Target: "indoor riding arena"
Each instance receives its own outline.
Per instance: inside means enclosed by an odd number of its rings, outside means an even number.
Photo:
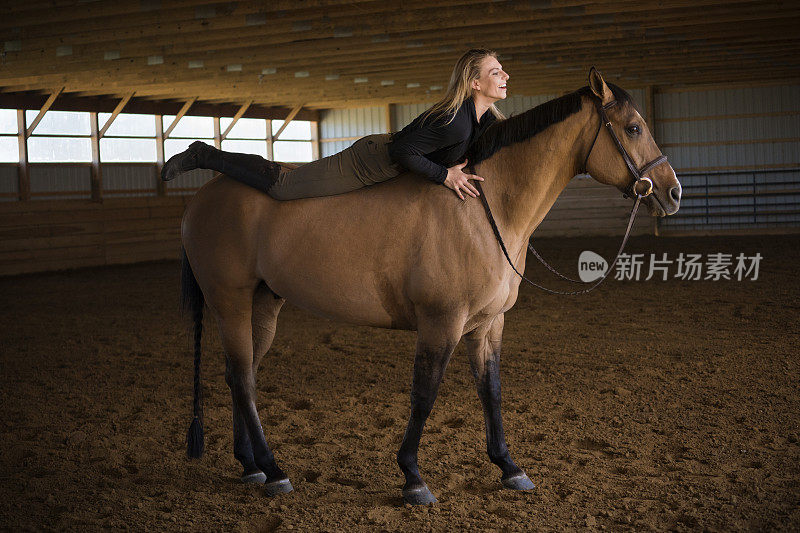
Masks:
[[[269,531],[797,531],[800,527],[800,10],[794,2],[694,0],[591,2],[580,0],[457,0],[89,1],[32,0],[3,3],[0,24],[0,436],[0,531]],[[410,174],[343,195],[281,202],[205,167],[165,182],[159,177],[166,162],[197,140],[228,152],[255,154],[291,168],[339,153],[364,136],[399,132],[446,95],[453,66],[471,48],[491,48],[509,79],[495,105],[503,114],[475,144],[534,116],[538,130],[521,130],[472,171],[484,178],[480,200]],[[462,319],[452,341],[437,348],[446,367],[425,366],[434,356],[425,297],[389,297],[348,321],[329,309],[359,301],[393,280],[406,245],[415,259],[398,279],[438,279],[440,315],[490,292],[489,278],[511,288],[504,305]],[[492,193],[513,178],[526,192],[541,190],[549,169],[573,169],[529,229],[515,234],[506,207],[524,205],[533,194]],[[266,263],[279,267],[248,277],[245,305],[224,307],[221,281],[239,272],[262,272]],[[218,258],[214,268],[199,265],[197,224],[223,236],[204,253]],[[540,124],[553,99],[584,106]],[[191,313],[181,313],[181,285],[203,291]],[[271,346],[257,339],[273,332],[257,310],[281,308]],[[244,348],[229,339],[230,316],[244,317]],[[275,214],[266,231],[243,223],[254,212]],[[679,180],[669,194],[678,212],[665,216],[663,179]],[[383,235],[381,249],[351,235],[357,231]],[[589,121],[570,138],[561,134],[577,116]],[[263,254],[248,256],[231,253],[239,240]],[[367,281],[351,285],[327,282],[336,276]],[[414,497],[422,479],[428,502]]]

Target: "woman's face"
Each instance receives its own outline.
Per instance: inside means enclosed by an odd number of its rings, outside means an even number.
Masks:
[[[492,100],[496,100],[505,99],[507,94],[506,84],[510,76],[503,70],[501,65],[495,57],[487,56],[481,61],[480,76],[478,79],[472,81],[472,88],[474,92]]]

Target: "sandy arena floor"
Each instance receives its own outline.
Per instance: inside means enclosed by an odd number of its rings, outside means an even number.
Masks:
[[[268,440],[295,487],[294,493],[268,500],[260,488],[238,484],[239,466],[232,454],[230,397],[223,379],[224,364],[215,324],[207,320],[204,363],[207,452],[201,461],[185,457],[184,440],[191,413],[192,362],[189,338],[177,313],[178,263],[147,264],[0,279],[1,314],[0,511],[2,529],[133,530],[321,531],[538,530],[591,529],[628,530],[796,530],[800,528],[800,272],[800,236],[725,238],[635,238],[628,251],[666,253],[673,259],[681,252],[763,254],[758,281],[611,281],[591,295],[561,298],[523,287],[517,305],[507,314],[502,365],[505,428],[512,454],[539,487],[531,493],[502,491],[498,471],[486,457],[481,409],[461,347],[453,358],[420,449],[420,470],[441,503],[425,508],[405,508],[399,495],[403,479],[394,459],[407,420],[414,333],[340,325],[286,305],[279,321],[278,336],[260,371],[260,410]],[[589,248],[610,258],[618,239],[540,240],[541,252],[573,275],[579,252]],[[548,285],[562,287],[547,272],[531,263],[527,272]]]

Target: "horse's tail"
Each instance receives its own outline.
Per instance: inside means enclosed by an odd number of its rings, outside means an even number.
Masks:
[[[184,315],[190,315],[193,322],[194,332],[194,384],[193,419],[187,434],[187,453],[190,458],[198,458],[202,456],[204,449],[203,415],[200,366],[201,362],[201,348],[204,296],[189,263],[185,250],[182,247],[181,288],[181,305]]]

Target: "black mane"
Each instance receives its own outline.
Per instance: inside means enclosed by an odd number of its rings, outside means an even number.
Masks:
[[[528,139],[538,134],[551,125],[561,122],[581,109],[583,95],[596,99],[590,88],[586,86],[577,91],[541,104],[523,113],[492,124],[481,136],[472,143],[467,152],[466,157],[471,166],[487,159],[503,147]],[[608,85],[619,104],[633,103],[631,97],[624,89],[609,83]]]

